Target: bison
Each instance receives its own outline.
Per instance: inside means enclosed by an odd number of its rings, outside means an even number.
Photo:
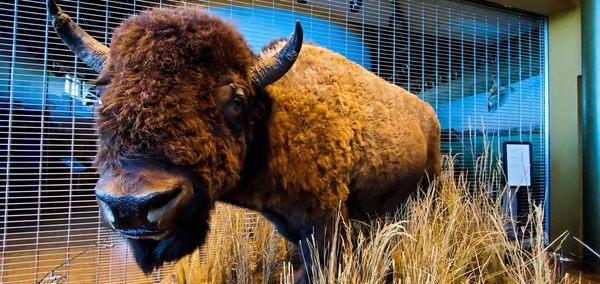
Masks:
[[[46,2],[54,27],[60,37],[77,56],[100,74],[96,82],[101,93],[102,105],[97,108],[98,151],[95,163],[99,173],[96,194],[103,218],[108,226],[127,238],[140,268],[147,273],[166,262],[177,260],[202,245],[207,232],[211,209],[219,201],[255,210],[272,222],[286,239],[301,246],[306,264],[311,263],[307,240],[311,236],[321,244],[338,211],[344,219],[366,220],[396,210],[422,182],[440,173],[440,126],[432,107],[404,89],[389,83],[340,55],[313,44],[302,44],[302,28],[299,22],[290,39],[273,41],[256,56],[235,27],[199,8],[154,9],[128,18],[114,31],[109,48],[94,39],[70,19],[53,0]]]

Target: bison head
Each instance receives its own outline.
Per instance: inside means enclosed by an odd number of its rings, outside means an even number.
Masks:
[[[152,10],[130,18],[115,30],[109,48],[95,40],[73,22],[52,0],[47,1],[53,24],[61,39],[85,62],[100,73],[97,83],[102,96],[102,104],[97,111],[97,127],[99,142],[96,163],[100,176],[96,188],[97,199],[106,224],[128,239],[138,263],[145,272],[149,272],[166,261],[173,261],[191,252],[203,243],[208,227],[209,213],[216,199],[238,183],[256,121],[263,115],[259,97],[264,87],[276,81],[286,73],[295,61],[302,43],[302,31],[299,22],[291,39],[279,54],[260,59],[253,55],[248,45],[237,30],[218,18],[198,9],[185,8]]]

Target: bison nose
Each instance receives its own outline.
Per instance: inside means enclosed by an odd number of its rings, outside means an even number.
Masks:
[[[100,206],[104,212],[105,216],[114,228],[125,234],[128,232],[151,232],[159,230],[158,224],[161,216],[170,206],[171,202],[175,201],[180,191],[179,189],[157,192],[140,197],[128,195],[122,196],[114,196],[102,190],[96,190],[96,195]]]

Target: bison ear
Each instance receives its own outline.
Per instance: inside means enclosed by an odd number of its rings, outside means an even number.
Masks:
[[[248,121],[251,127],[255,126],[258,122],[264,121],[271,116],[272,108],[272,99],[266,91],[262,88],[255,88],[255,95],[252,101],[251,108]]]
[[[295,31],[286,44],[278,53],[271,56],[262,56],[257,63],[253,66],[251,71],[252,75],[252,81],[255,88],[263,88],[275,82],[285,75],[293,65],[295,62],[301,49],[303,41],[303,30],[299,21],[296,22]]]

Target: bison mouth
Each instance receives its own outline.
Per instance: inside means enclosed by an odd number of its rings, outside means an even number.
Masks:
[[[158,230],[136,229],[129,229],[127,230],[117,230],[117,232],[127,238],[132,239],[153,239],[158,240],[165,239],[169,235],[169,231],[165,229]]]
[[[175,261],[192,252],[204,243],[209,227],[210,212],[214,205],[214,201],[209,197],[206,184],[189,169],[149,160],[129,161],[118,174],[111,172],[102,173],[96,185],[96,195],[103,222],[116,232],[125,237],[132,250],[138,266],[147,274],[167,262]]]
[[[120,230],[116,230],[126,238],[132,250],[137,264],[144,273],[149,274],[156,268],[160,267],[166,262],[173,262],[191,253],[204,244],[209,228],[210,214],[213,204],[202,191],[197,191],[193,200],[186,204],[185,208],[181,208],[183,211],[177,226],[168,230],[142,230],[138,229]]]
[[[105,196],[102,190],[96,190],[103,218],[105,224],[116,232],[125,237],[132,250],[137,264],[144,273],[149,274],[156,268],[160,267],[166,262],[173,262],[191,253],[204,243],[209,227],[210,212],[214,205],[206,193],[198,183],[194,183],[193,190],[189,190],[190,194],[183,194],[176,192],[166,201],[156,204],[154,196],[147,198],[137,198],[128,196],[119,198],[115,201]],[[159,222],[150,222],[147,220],[154,218],[149,216],[162,215],[170,215]],[[140,209],[152,205],[156,205],[158,209],[147,211]],[[149,213],[154,211],[159,211],[155,214]],[[157,225],[159,223],[165,226]]]

